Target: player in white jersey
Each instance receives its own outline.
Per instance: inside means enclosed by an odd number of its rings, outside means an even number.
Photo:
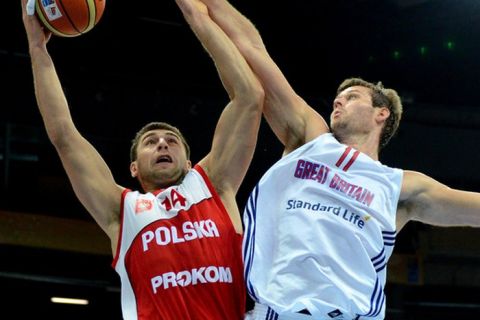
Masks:
[[[109,168],[95,149],[77,130],[71,118],[69,108],[47,47],[51,34],[43,29],[34,15],[28,15],[26,11],[27,0],[22,0],[23,21],[26,30],[33,71],[36,98],[49,138],[57,150],[77,197],[111,240],[112,251],[115,256],[114,264],[122,279],[122,310],[125,319],[242,319],[244,314],[244,283],[242,275],[241,242],[242,226],[235,196],[253,156],[263,105],[263,91],[252,71],[233,43],[210,18],[205,6],[198,2],[187,0],[176,1],[189,24],[214,61],[222,81],[231,99],[219,118],[209,153],[192,169],[189,157],[189,148],[178,129],[163,123],[148,124],[138,132],[132,147],[131,175],[138,179],[145,194],[131,192],[116,183]]]
[[[245,236],[244,257],[248,290],[253,299],[272,308],[277,313],[306,310],[315,318],[322,319],[331,316],[335,318],[353,319],[362,314],[366,319],[375,319],[384,312],[384,299],[383,290],[386,280],[386,264],[392,252],[396,234],[395,215],[401,189],[402,171],[387,167],[356,150],[338,142],[332,134],[326,133],[294,150],[272,166],[262,178],[254,190],[245,210]],[[264,232],[266,227],[276,232]],[[265,277],[268,272],[275,275]]]
[[[400,99],[395,91],[358,79],[349,79],[340,85],[333,106],[329,127],[319,114],[298,96],[267,52],[260,35],[252,23],[225,0],[200,0],[206,4],[212,17],[236,44],[263,85],[265,92],[264,114],[272,129],[284,146],[284,157],[269,169],[251,194],[245,212],[244,258],[248,292],[256,302],[254,310],[247,316],[251,319],[383,319],[385,314],[385,267],[395,241],[395,236],[409,220],[444,226],[480,226],[480,194],[452,189],[418,172],[397,170],[383,166],[378,160],[379,150],[386,145],[398,127],[402,112]]]

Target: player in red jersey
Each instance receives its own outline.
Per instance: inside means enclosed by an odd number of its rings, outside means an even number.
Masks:
[[[22,0],[23,19],[27,35],[33,70],[36,98],[49,138],[57,150],[77,197],[111,240],[114,266],[122,279],[122,309],[124,319],[243,319],[245,295],[242,271],[241,250],[242,225],[235,199],[236,193],[252,159],[262,111],[263,91],[248,65],[237,49],[219,27],[211,20],[205,7],[196,1],[177,1],[187,21],[214,61],[224,86],[231,99],[221,115],[216,127],[210,152],[192,169],[189,159],[189,147],[182,135],[175,127],[159,122],[148,124],[137,133],[131,149],[131,175],[138,179],[145,193],[131,191],[116,183],[109,168],[97,151],[77,130],[70,115],[69,108],[47,47],[50,34],[41,28],[36,18],[28,15],[25,10],[26,0]]]

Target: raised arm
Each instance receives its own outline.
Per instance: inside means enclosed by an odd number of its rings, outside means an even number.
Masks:
[[[264,87],[266,97],[264,109],[264,114],[270,126],[280,141],[284,144],[286,153],[311,140],[321,134],[329,131],[328,127],[323,118],[300,97],[295,92],[279,68],[269,55],[258,31],[250,21],[225,0],[200,0],[207,5],[212,18],[234,42],[253,70]]]
[[[72,120],[68,105],[53,63],[46,46],[50,36],[40,25],[36,17],[27,15],[25,10],[26,0],[22,0],[23,21],[27,35],[33,73],[36,99],[48,136],[58,153],[75,192],[81,202],[101,227],[105,231],[112,241],[112,247],[116,244],[117,233],[118,229],[120,204],[122,188],[116,184],[109,169],[101,157],[88,141],[83,138],[76,128]]]
[[[231,100],[222,113],[216,127],[210,153],[199,163],[205,170],[221,197],[236,225],[237,229],[241,229],[240,219],[235,201],[235,196],[251,162],[256,144],[257,136],[261,118],[264,95],[260,84],[248,65],[234,44],[210,17],[204,4],[197,0],[176,0],[186,20],[215,63],[218,72],[224,86]]]
[[[418,172],[410,171],[405,171],[399,208],[397,219],[397,229],[401,228],[410,220],[414,220],[433,225],[442,226],[465,226],[480,227],[480,193],[463,191],[450,188],[427,176]]]

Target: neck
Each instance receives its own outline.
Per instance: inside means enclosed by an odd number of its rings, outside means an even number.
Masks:
[[[162,176],[158,177],[157,176],[155,180],[145,181],[147,180],[140,180],[140,182],[142,189],[146,192],[153,192],[161,189],[165,189],[170,187],[171,186],[177,185],[181,184],[184,178],[188,171],[187,169],[186,171],[182,171],[179,176],[169,177]]]

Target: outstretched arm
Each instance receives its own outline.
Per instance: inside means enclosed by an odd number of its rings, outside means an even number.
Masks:
[[[43,30],[36,17],[26,14],[26,0],[22,0],[23,21],[27,35],[34,79],[35,93],[39,109],[49,138],[55,147],[58,153],[75,192],[80,201],[91,214],[100,226],[112,240],[112,246],[116,245],[121,194],[122,188],[115,183],[111,173],[104,161],[90,143],[83,138],[77,130],[72,120],[68,105],[52,60],[47,50],[47,43],[51,34]]]
[[[397,219],[397,228],[399,229],[405,225],[409,220],[414,220],[429,224],[440,226],[467,226],[480,227],[480,193],[470,192],[460,190],[452,189],[425,175],[418,172],[410,171],[405,171],[400,204]]]
[[[328,127],[323,118],[300,97],[295,92],[279,68],[269,55],[258,31],[250,21],[225,0],[201,0],[208,8],[212,18],[232,40],[245,58],[264,87],[266,97],[264,109],[264,114],[273,131],[285,147],[286,154],[303,144],[313,139],[319,135],[329,131]]]
[[[218,72],[231,100],[222,113],[217,123],[210,153],[199,164],[204,168],[222,199],[236,227],[237,231],[241,231],[241,222],[235,200],[235,196],[246,173],[253,156],[262,113],[264,95],[260,84],[245,60],[232,42],[213,20],[209,16],[207,9],[203,3],[197,0],[176,0],[186,20],[215,63]]]

